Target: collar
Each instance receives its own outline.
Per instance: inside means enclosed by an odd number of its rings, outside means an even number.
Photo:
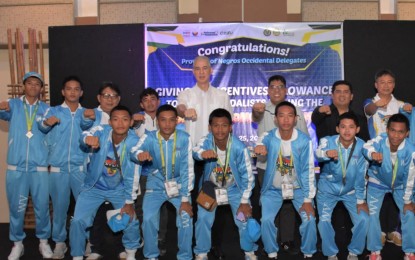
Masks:
[[[282,140],[282,139],[279,132],[278,127],[277,127],[275,132],[275,136],[282,141],[293,141],[297,139],[298,137],[298,132],[296,128],[293,129],[293,132],[291,138],[288,140]]]

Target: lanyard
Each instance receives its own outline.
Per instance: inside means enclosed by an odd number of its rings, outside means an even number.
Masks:
[[[278,166],[280,172],[282,176],[288,173],[289,174],[291,175],[292,174],[293,164],[293,160],[292,149],[290,152],[289,171],[287,168],[286,170],[284,166],[283,165],[283,161],[282,150],[280,147],[278,157],[279,168]]]
[[[35,108],[31,116],[29,116],[26,100],[25,96],[24,98],[23,96],[23,104],[25,113],[27,128],[28,132],[32,132],[31,131],[35,116],[37,112],[39,104],[39,103],[37,100]]]
[[[117,164],[117,168],[119,169],[121,177],[123,177],[122,172],[121,162],[123,161],[125,154],[126,149],[125,138],[122,142],[123,146],[122,145],[121,160],[120,157],[118,155],[117,149],[115,145],[114,141],[112,138],[112,143],[114,155],[115,155]]]
[[[340,146],[340,141],[338,141],[338,149],[340,161],[341,166],[342,170],[342,180],[343,184],[345,184],[346,178],[347,168],[350,161],[356,145],[356,141],[354,141],[350,152],[348,158],[346,166],[344,164],[342,152],[341,145]]]
[[[220,159],[218,155],[218,159],[217,163],[220,168],[221,168],[223,177],[222,180],[222,188],[225,184],[225,174],[226,174],[229,167],[230,150],[231,148],[232,143],[232,139],[230,135],[229,134],[226,148],[225,161],[225,165],[222,164]],[[214,143],[216,155],[217,153],[217,147]],[[214,139],[213,141],[214,142]]]
[[[393,168],[393,173],[392,177],[391,188],[394,189],[394,181],[395,183],[398,168],[399,160],[398,162],[398,157],[397,157],[394,164],[392,164]]]
[[[160,134],[160,132],[158,132],[158,138],[160,153],[161,157],[163,174],[165,174],[166,178],[167,180],[168,178],[168,173],[166,168],[166,164],[163,150],[162,145],[162,138]],[[177,135],[177,131],[175,131],[174,134],[173,148],[172,157],[172,178],[174,178],[175,165],[176,153],[176,147]],[[167,141],[166,143],[166,149],[167,147]]]

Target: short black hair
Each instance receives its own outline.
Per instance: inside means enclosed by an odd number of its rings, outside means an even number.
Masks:
[[[132,114],[129,108],[125,106],[121,105],[119,105],[115,106],[111,111],[110,114],[110,118],[111,118],[113,113],[116,111],[127,111],[131,119],[132,115]]]
[[[118,86],[112,82],[108,81],[103,81],[105,82],[102,82],[99,89],[98,94],[101,95],[104,89],[109,88],[113,90],[115,92],[120,96],[121,94],[121,92]]]
[[[221,108],[219,108],[212,111],[209,116],[209,125],[211,125],[213,120],[213,118],[220,118],[224,117],[227,118],[229,124],[232,125],[232,118],[230,112],[228,110]]]
[[[285,87],[286,85],[286,79],[281,75],[275,75],[271,76],[268,80],[268,86],[270,85],[272,81],[281,81],[284,85]]]
[[[381,77],[387,75],[391,76],[395,81],[396,79],[396,77],[394,73],[389,69],[382,69],[378,71],[375,74],[375,82]]]
[[[337,86],[340,85],[344,85],[348,86],[351,93],[353,93],[353,90],[352,85],[349,81],[343,80],[339,80],[335,82],[334,82],[331,89],[331,92],[334,93],[334,90],[335,92]]]
[[[404,115],[400,113],[398,113],[393,115],[389,118],[389,119],[387,123],[387,128],[389,128],[391,124],[391,123],[395,122],[400,123],[404,123],[406,126],[407,131],[411,130],[410,129],[410,124],[408,118]]]
[[[155,96],[159,101],[159,96],[157,91],[152,88],[147,88],[143,90],[140,94],[139,99],[140,104],[144,98],[144,97],[149,96]]]
[[[78,77],[74,75],[70,75],[70,76],[65,77],[62,83],[62,89],[64,89],[67,82],[71,81],[75,81],[78,82],[81,88],[82,89],[83,89],[83,85],[82,81]]]
[[[169,104],[165,104],[163,105],[162,105],[157,109],[156,116],[158,119],[159,114],[166,111],[173,111],[176,117],[178,116],[178,113],[176,108]]]
[[[287,101],[283,101],[281,102],[276,106],[275,111],[275,116],[277,116],[279,108],[283,106],[287,106],[291,107],[294,111],[294,115],[297,116],[297,114],[296,107],[291,103]]]
[[[356,126],[359,127],[360,127],[359,121],[357,115],[353,112],[351,111],[347,111],[349,112],[346,112],[340,115],[338,120],[337,122],[337,126],[339,126],[341,121],[344,119],[348,119],[353,120]]]

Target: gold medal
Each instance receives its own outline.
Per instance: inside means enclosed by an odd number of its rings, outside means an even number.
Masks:
[[[26,136],[30,139],[32,136],[33,138],[33,133],[30,131],[29,130],[26,134]]]

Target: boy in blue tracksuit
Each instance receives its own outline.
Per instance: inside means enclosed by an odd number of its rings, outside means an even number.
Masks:
[[[70,229],[70,236],[71,254],[74,260],[83,259],[85,247],[85,241],[87,238],[86,229],[92,225],[96,212],[100,205],[106,201],[111,202],[115,209],[121,209],[121,214],[127,214],[131,217],[128,226],[124,230],[123,243],[126,249],[127,256],[127,260],[131,260],[135,259],[135,254],[139,244],[140,235],[138,231],[139,223],[135,215],[133,203],[137,196],[139,181],[139,166],[130,160],[132,148],[138,142],[138,138],[133,131],[129,129],[133,122],[130,111],[125,106],[117,106],[111,111],[110,116],[109,125],[101,125],[94,127],[90,130],[83,133],[81,139],[82,144],[94,149],[82,190],[78,197],[73,218]]]
[[[295,129],[296,120],[297,116],[295,106],[289,102],[283,101],[276,106],[275,113],[275,117],[278,127],[270,131],[263,134],[258,141],[254,151],[260,156],[259,160],[264,158],[260,158],[266,155],[267,165],[261,190],[261,196],[260,201],[262,205],[261,233],[265,251],[267,252],[269,258],[276,259],[279,248],[276,240],[277,229],[274,224],[274,220],[281,207],[283,200],[287,199],[291,199],[295,208],[301,217],[300,234],[302,239],[301,246],[301,250],[304,254],[305,258],[310,258],[316,251],[316,242],[317,238],[316,231],[315,214],[312,202],[316,192],[314,168],[314,159],[312,145],[310,138],[301,132]]]
[[[399,209],[402,225],[402,248],[405,253],[405,259],[410,260],[415,259],[415,233],[411,230],[415,226],[414,207],[412,201],[415,176],[415,146],[408,141],[407,137],[409,133],[409,121],[403,114],[394,114],[389,118],[386,130],[386,134],[382,134],[371,140],[366,143],[363,148],[363,154],[370,162],[368,173],[369,177],[367,192],[367,198],[370,214],[370,218],[367,245],[368,250],[371,252],[370,260],[381,260],[380,252],[382,248],[379,215],[384,196],[388,192],[392,193],[393,198]]]
[[[338,201],[342,201],[350,215],[354,226],[352,230],[353,235],[350,243],[348,247],[349,253],[348,260],[358,260],[357,255],[361,255],[364,250],[369,221],[368,210],[366,202],[366,183],[365,178],[368,164],[366,160],[362,155],[362,150],[364,141],[356,136],[360,129],[357,116],[352,112],[346,112],[340,116],[336,129],[339,134],[322,138],[316,151],[316,156],[319,161],[324,163],[318,184],[317,199],[317,204],[318,212],[320,217],[318,225],[322,241],[322,246],[323,254],[331,260],[337,259],[338,249],[335,242],[335,234],[331,221],[333,210]]]
[[[226,109],[216,109],[209,115],[209,128],[210,132],[207,136],[202,138],[193,150],[193,156],[197,161],[205,160],[204,172],[201,182],[209,181],[215,184],[216,189],[226,191],[221,193],[227,202],[221,205],[226,205],[230,204],[235,224],[238,225],[241,247],[245,252],[245,259],[256,259],[254,252],[258,247],[252,241],[243,236],[243,231],[246,227],[246,222],[237,219],[237,214],[242,213],[245,219],[251,217],[252,211],[249,200],[254,184],[254,177],[252,171],[249,152],[244,144],[236,137],[231,134],[232,128],[232,120],[231,115]],[[198,205],[198,217],[195,228],[196,244],[194,251],[196,255],[196,259],[203,260],[207,260],[207,254],[211,247],[211,230],[215,217],[216,210],[209,211]]]
[[[49,148],[49,152],[48,163],[50,167],[49,184],[49,190],[53,208],[52,238],[56,243],[53,256],[54,259],[63,259],[67,248],[65,242],[67,237],[66,224],[71,191],[76,201],[85,177],[84,164],[87,155],[86,151],[81,149],[79,142],[82,131],[92,126],[92,122],[83,129],[80,124],[84,109],[78,102],[83,93],[81,80],[75,76],[68,76],[63,82],[62,95],[65,101],[62,105],[50,108],[46,112],[38,124],[41,131],[47,134],[46,138]]]
[[[24,96],[6,101],[0,103],[0,119],[9,121],[8,149],[6,179],[6,191],[9,205],[10,219],[10,229],[9,234],[10,240],[14,242],[14,246],[8,258],[11,260],[18,259],[24,254],[24,247],[22,242],[25,237],[25,233],[23,229],[25,215],[29,193],[30,192],[33,202],[36,219],[36,235],[40,240],[39,248],[40,252],[44,258],[48,258],[52,257],[52,252],[48,243],[48,239],[50,235],[49,199],[47,159],[48,150],[45,140],[45,134],[40,131],[36,125],[36,121],[40,119],[48,107],[48,105],[38,99],[44,84],[41,74],[34,72],[25,73],[23,80],[24,88]]]
[[[177,259],[182,260],[188,260],[193,258],[191,245],[192,243],[193,231],[192,208],[190,200],[190,192],[193,188],[194,180],[192,150],[192,144],[189,136],[186,132],[175,129],[177,122],[177,110],[170,105],[163,105],[158,108],[156,115],[159,130],[144,134],[135,148],[135,154],[134,159],[140,162],[152,161],[151,168],[147,178],[146,189],[143,205],[143,217],[144,257],[150,259],[155,259],[159,258],[158,239],[157,241],[159,227],[160,211],[160,207],[164,202],[168,201],[176,207],[177,217],[176,223],[178,230],[178,244],[179,250],[177,255]]]

